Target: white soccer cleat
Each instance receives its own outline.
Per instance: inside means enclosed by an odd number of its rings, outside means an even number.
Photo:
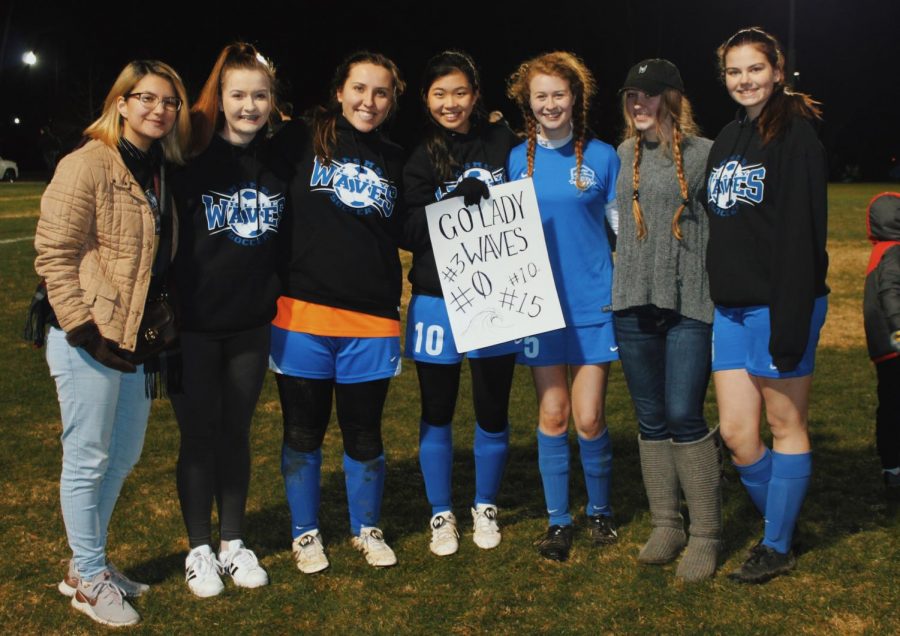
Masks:
[[[497,506],[490,504],[479,504],[471,510],[473,521],[473,541],[479,548],[486,549],[491,549],[497,547],[501,541],[501,535],[497,521],[498,511]]]
[[[375,527],[362,527],[360,535],[352,538],[352,545],[363,553],[368,563],[373,566],[378,567],[387,567],[395,565],[397,561],[395,553],[387,544],[384,539],[382,531]]]
[[[446,556],[451,555],[457,552],[459,547],[459,536],[456,519],[452,512],[447,511],[436,514],[432,517],[430,523],[432,534],[430,545],[430,551],[437,556]]]
[[[318,528],[302,534],[292,542],[292,551],[298,569],[305,574],[313,574],[324,570],[328,568],[330,564],[324,550],[324,548]]]

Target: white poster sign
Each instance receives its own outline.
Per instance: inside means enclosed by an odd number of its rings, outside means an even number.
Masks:
[[[466,208],[461,197],[449,198],[426,207],[428,228],[452,331],[459,351],[464,352],[564,327],[564,320],[554,283],[532,180],[525,179],[490,187],[491,198]]]

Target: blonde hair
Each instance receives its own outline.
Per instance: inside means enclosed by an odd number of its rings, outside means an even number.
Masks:
[[[688,99],[677,89],[669,87],[662,91],[656,119],[656,133],[664,152],[673,158],[682,202],[674,214],[671,225],[673,235],[680,241],[683,237],[679,223],[682,214],[689,201],[689,189],[683,166],[683,144],[685,136],[696,136],[700,134],[699,128],[694,120],[692,107]],[[641,150],[642,133],[635,126],[626,104],[627,91],[622,93],[622,106],[625,125],[623,140],[634,139],[634,158],[632,166],[633,189],[632,202],[632,214],[635,221],[637,238],[642,241],[647,234],[639,198]]]
[[[162,139],[161,143],[166,159],[174,163],[183,164],[188,148],[191,127],[186,90],[178,73],[170,66],[158,60],[137,60],[128,63],[119,74],[105,99],[101,115],[84,130],[84,135],[113,147],[117,146],[123,134],[123,119],[118,110],[118,100],[129,94],[140,80],[147,75],[155,75],[169,81],[183,105],[178,112],[173,130]]]
[[[530,106],[530,82],[535,76],[540,74],[558,77],[568,81],[573,97],[573,108],[572,119],[574,146],[576,158],[576,186],[583,191],[587,186],[581,178],[584,148],[587,136],[587,122],[591,99],[596,92],[596,84],[595,79],[582,60],[573,53],[558,51],[538,56],[521,64],[508,80],[507,87],[507,96],[518,104],[524,118],[527,138],[527,158],[528,176],[533,176],[538,122]]]

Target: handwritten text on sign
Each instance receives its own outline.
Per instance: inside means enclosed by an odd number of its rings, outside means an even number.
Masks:
[[[453,334],[459,351],[463,352],[565,327],[549,261],[532,180],[525,179],[490,187],[491,198],[466,208],[461,197],[450,198],[425,207],[430,237]]]

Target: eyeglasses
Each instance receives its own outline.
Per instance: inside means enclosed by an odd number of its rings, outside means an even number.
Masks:
[[[182,106],[182,100],[177,97],[169,97],[161,98],[155,94],[150,92],[137,92],[128,94],[124,97],[129,98],[137,98],[143,106],[149,110],[153,110],[161,101],[165,110],[171,112],[176,112],[180,110]]]

